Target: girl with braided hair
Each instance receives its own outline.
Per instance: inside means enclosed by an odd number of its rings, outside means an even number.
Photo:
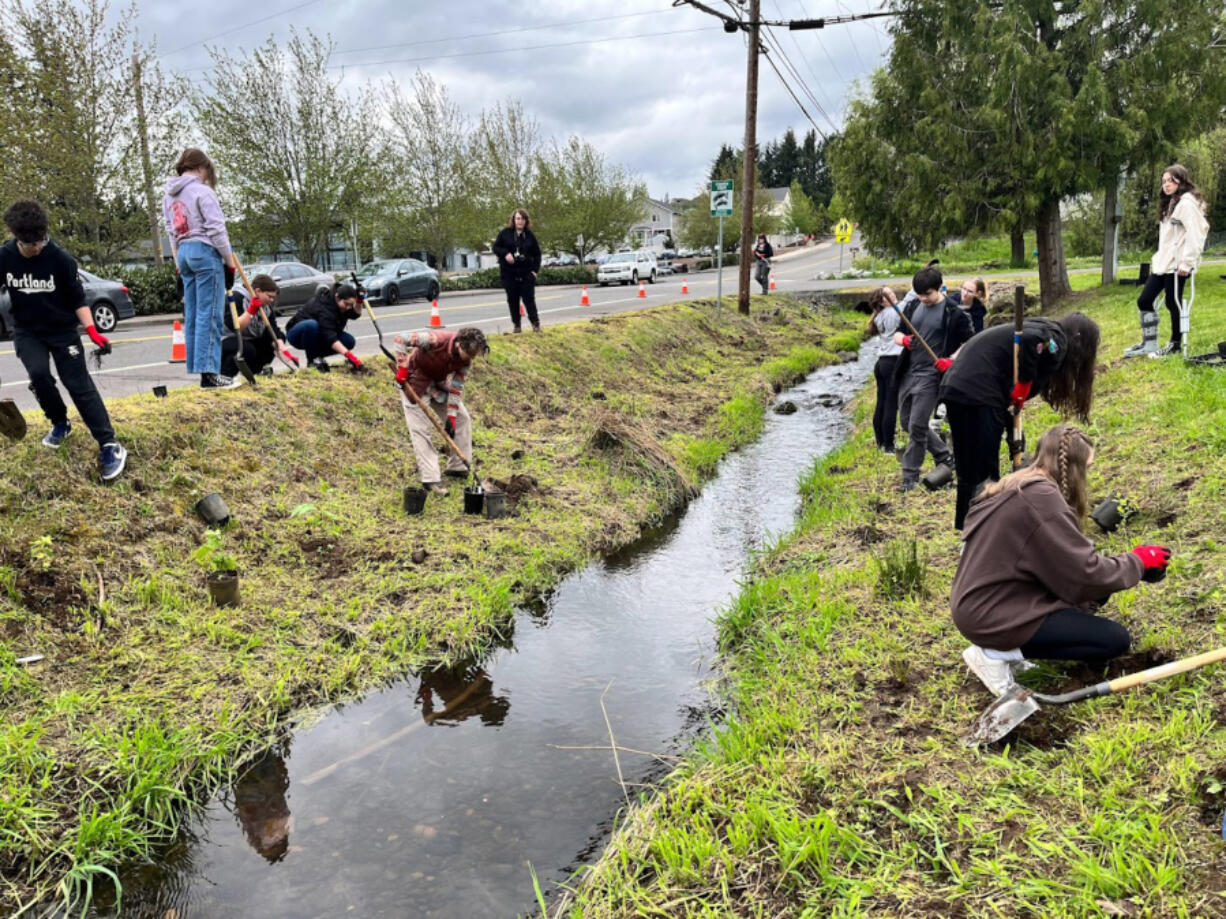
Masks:
[[[1012,687],[1014,673],[1027,667],[1027,658],[1103,662],[1127,652],[1131,637],[1122,625],[1094,613],[1115,591],[1135,586],[1140,580],[1161,581],[1172,552],[1167,546],[1143,545],[1116,555],[1099,554],[1079,524],[1087,509],[1087,470],[1095,454],[1089,437],[1077,427],[1061,424],[1050,429],[1041,437],[1033,464],[986,486],[969,509],[963,538],[964,546],[952,587],[951,610],[954,624],[972,644],[962,654],[970,670],[997,696]]]

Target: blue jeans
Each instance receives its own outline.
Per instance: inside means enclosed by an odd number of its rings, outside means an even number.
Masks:
[[[186,350],[186,369],[188,374],[219,373],[221,364],[221,342],[223,331],[224,278],[222,256],[212,245],[198,241],[189,241],[180,246],[177,253],[177,263],[184,287],[184,331]]]
[[[314,320],[302,320],[286,332],[288,342],[295,348],[305,352],[309,361],[322,357],[326,357],[333,352],[330,345],[325,347],[320,340],[318,323]],[[351,334],[342,331],[339,335],[338,339],[347,350],[352,350],[356,343],[354,338]]]

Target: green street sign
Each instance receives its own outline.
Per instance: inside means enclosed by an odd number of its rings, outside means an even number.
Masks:
[[[734,187],[733,180],[728,180],[717,180],[711,181],[709,186],[710,196],[710,216],[719,217],[733,216],[733,199]]]

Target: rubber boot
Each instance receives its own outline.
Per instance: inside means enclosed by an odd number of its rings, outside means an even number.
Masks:
[[[1157,311],[1139,311],[1142,339],[1140,343],[1125,350],[1124,357],[1138,357],[1156,353],[1158,349],[1158,335],[1159,319]]]

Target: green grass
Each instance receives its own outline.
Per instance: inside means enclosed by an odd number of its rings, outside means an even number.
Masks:
[[[863,319],[773,296],[769,315],[715,319],[713,304],[698,302],[549,329],[540,336],[499,337],[466,388],[480,475],[506,480],[514,474],[534,476],[541,487],[522,501],[517,515],[497,522],[462,515],[460,491],[428,501],[423,517],[407,517],[401,509],[401,488],[417,481],[407,431],[387,373],[284,376],[219,398],[185,388],[161,400],[141,395],[111,403],[114,423],[130,452],[128,473],[110,488],[97,486],[88,442],[74,441],[53,454],[32,437],[9,447],[0,497],[0,914],[53,895],[77,905],[123,861],[148,854],[175,832],[184,814],[299,714],[387,683],[426,663],[462,656],[486,646],[518,605],[538,595],[600,550],[625,544],[692,493],[727,451],[758,436],[765,406],[784,378],[837,359],[812,340],[859,327]],[[209,605],[205,572],[228,556],[238,564],[243,602],[231,610]],[[192,511],[197,497],[222,491],[236,521],[212,538]],[[23,668],[14,659],[36,651],[46,661]],[[430,554],[420,565],[408,560],[418,546]]]
[[[872,450],[870,393],[854,405],[859,427],[852,440],[802,480],[803,509],[795,531],[764,556],[718,623],[731,715],[653,795],[629,812],[599,863],[578,878],[566,915],[588,919],[638,916],[1193,917],[1226,915],[1226,859],[1220,828],[1226,801],[1226,694],[1221,667],[1187,674],[1106,699],[1040,711],[1004,743],[982,750],[966,749],[961,739],[991,698],[959,659],[964,643],[948,619],[949,586],[957,561],[952,492],[897,494],[898,463]],[[1101,324],[1103,336],[1091,434],[1097,445],[1090,483],[1093,501],[1114,490],[1137,503],[1139,514],[1109,537],[1086,525],[1102,551],[1118,552],[1148,540],[1173,546],[1176,560],[1166,581],[1119,594],[1104,611],[1130,628],[1135,653],[1108,672],[1115,675],[1222,645],[1226,628],[1226,459],[1226,371],[1165,361],[1123,361],[1119,353],[1136,339],[1135,287],[1078,292],[1059,309],[1083,309]],[[1226,336],[1226,282],[1202,277],[1193,322],[1193,351],[1209,351]],[[1057,691],[1100,678],[1089,669],[1042,666],[1032,677],[1037,686]],[[1031,442],[1057,417],[1042,404],[1026,411]]]
[[[1025,236],[1025,263],[1021,266],[1011,266],[1011,247],[1009,236],[979,236],[950,244],[932,253],[922,253],[906,258],[878,258],[870,255],[859,257],[854,261],[854,268],[868,270],[887,276],[905,276],[913,274],[934,257],[940,259],[940,268],[945,275],[1017,269],[1035,269],[1037,264],[1034,254],[1036,249],[1035,234],[1029,231]],[[1152,252],[1127,250],[1120,253],[1119,265],[1136,267],[1141,261],[1148,259]],[[1071,257],[1067,259],[1069,267],[1091,267],[1101,264],[1101,256],[1088,257]]]

